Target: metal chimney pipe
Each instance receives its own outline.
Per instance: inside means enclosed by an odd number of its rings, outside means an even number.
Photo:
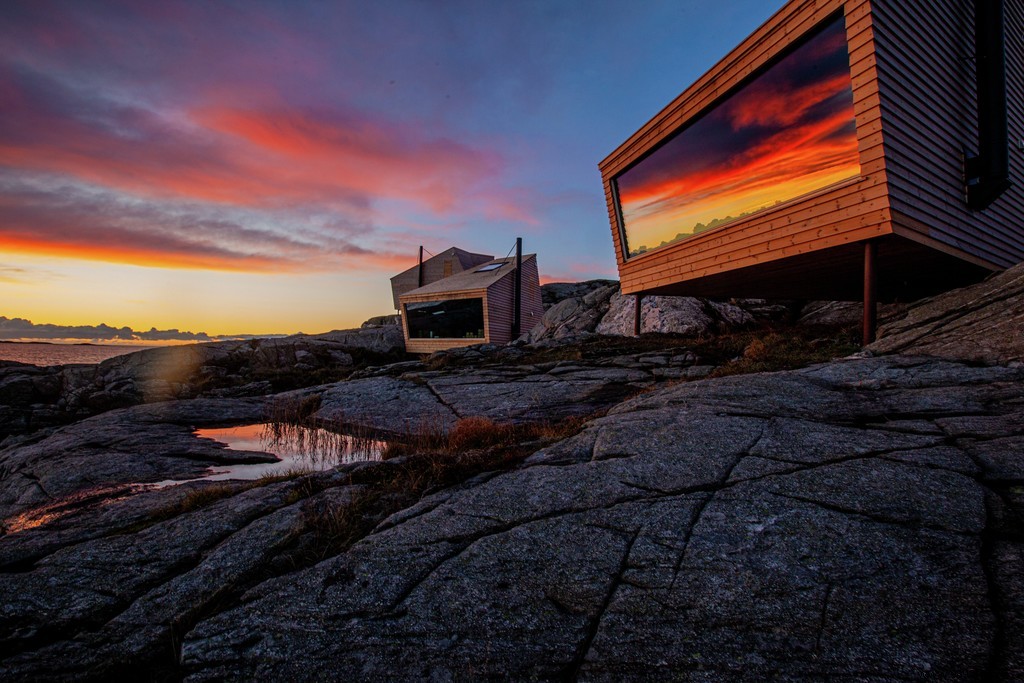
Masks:
[[[517,236],[516,243],[515,270],[514,283],[513,319],[512,330],[512,338],[514,339],[519,337],[521,333],[521,298],[522,294],[521,290],[522,286],[521,268],[522,258],[522,238]]]
[[[979,154],[966,160],[967,202],[969,207],[976,210],[984,209],[1010,187],[1008,167],[1008,130],[1006,94],[1004,25],[1004,0],[975,0],[975,57]]]
[[[418,268],[418,287],[422,287],[424,285],[423,278],[423,253],[424,249],[422,245],[419,247]]]

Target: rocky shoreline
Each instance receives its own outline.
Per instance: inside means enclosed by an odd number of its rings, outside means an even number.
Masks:
[[[689,679],[1014,680],[1024,676],[1024,493],[1024,265],[973,287],[888,312],[879,342],[858,355],[791,370],[757,372],[813,359],[841,351],[849,306],[819,306],[801,311],[788,302],[649,301],[642,338],[624,337],[627,301],[607,281],[548,288],[544,323],[507,348],[478,347],[411,360],[400,354],[401,331],[383,319],[362,330],[307,337],[147,351],[93,366],[44,369],[6,364],[0,373],[0,513],[7,531],[0,539],[0,673],[6,680],[106,680],[126,675],[145,680]],[[267,459],[195,437],[194,427],[261,422],[279,414],[282,405],[300,406],[308,424],[345,426],[400,439],[421,432],[452,433],[474,420],[483,425],[578,424],[566,432],[533,434],[496,460],[482,447],[454,476],[428,451],[258,482],[195,482],[154,490],[138,483],[195,478],[216,464]]]

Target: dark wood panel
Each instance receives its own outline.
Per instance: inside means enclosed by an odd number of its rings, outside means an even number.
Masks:
[[[874,0],[882,122],[893,210],[902,227],[1000,266],[1007,266],[1024,259],[1024,197],[1021,154],[1011,148],[1010,171],[1014,186],[985,211],[969,211],[964,200],[962,156],[977,149],[973,60],[973,8],[968,0]],[[1019,2],[1006,3],[1007,86],[1011,135],[1021,136],[1024,77],[1022,73],[1022,8]]]
[[[465,290],[454,292],[446,292],[439,294],[436,293],[432,294],[414,295],[406,294],[401,297],[401,303],[413,303],[454,299],[473,298],[481,298],[485,293],[486,289],[475,289],[473,290]]]
[[[894,140],[891,146],[892,155],[900,160],[889,164],[888,171],[890,182],[901,189],[898,204],[901,211],[907,206],[914,206],[918,214],[927,215],[930,219],[927,223],[918,218],[919,225],[928,227],[928,235],[934,230],[939,230],[947,234],[954,245],[974,251],[997,263],[1008,253],[1019,247],[1020,233],[1013,229],[1013,221],[993,220],[989,225],[985,239],[978,239],[978,232],[972,223],[949,219],[962,214],[964,203],[963,188],[958,176],[953,182],[944,184],[936,179],[936,164],[942,160],[933,154],[924,154],[914,149],[904,149],[902,145]]]
[[[504,344],[511,340],[511,327],[513,315],[512,311],[514,295],[513,273],[494,282],[488,289],[485,308],[488,314],[486,338],[489,343]]]
[[[428,354],[447,349],[454,348],[464,347],[482,343],[480,339],[406,339],[406,350],[408,353],[423,354]]]

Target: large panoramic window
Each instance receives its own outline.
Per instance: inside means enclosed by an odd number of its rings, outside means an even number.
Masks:
[[[628,257],[684,239],[860,174],[845,26],[841,16],[768,68],[763,73],[672,136],[668,141],[615,179]]]
[[[468,298],[405,304],[405,308],[410,338],[418,339],[433,338],[484,338],[483,298]]]

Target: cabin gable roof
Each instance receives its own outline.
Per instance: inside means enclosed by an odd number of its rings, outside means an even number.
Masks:
[[[515,257],[507,257],[506,258],[492,259],[486,262],[480,263],[469,269],[402,294],[399,298],[403,300],[407,297],[461,292],[486,289],[511,274],[515,271]],[[536,254],[526,254],[521,258],[524,264],[532,259],[536,259]]]
[[[423,261],[425,269],[428,264],[439,263],[447,259],[451,259],[458,262],[462,270],[466,270],[480,264],[485,263],[493,259],[493,256],[489,255],[473,253],[453,246]],[[416,274],[419,264],[417,264],[390,278],[393,282],[408,276]]]

